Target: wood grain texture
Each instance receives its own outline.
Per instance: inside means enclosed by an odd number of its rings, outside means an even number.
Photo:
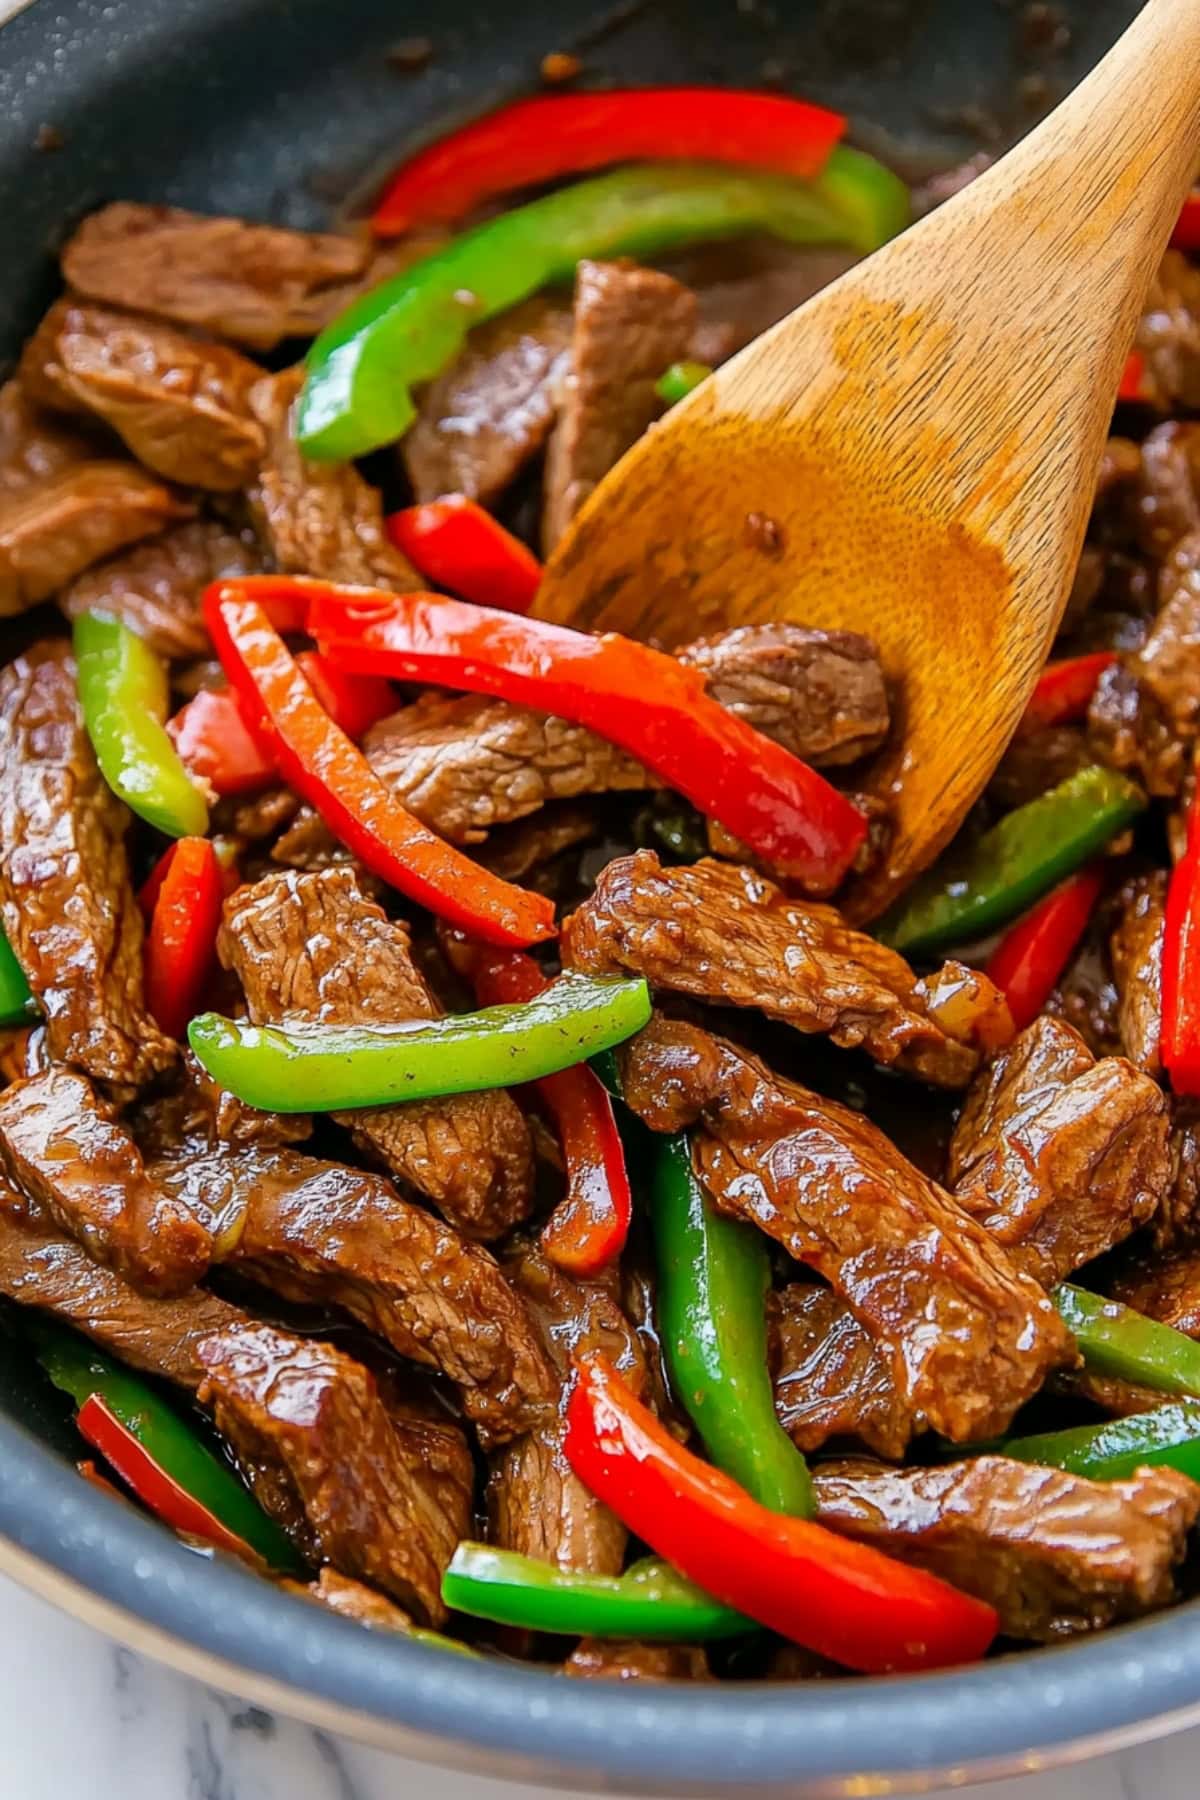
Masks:
[[[1078,557],[1121,368],[1153,273],[1200,156],[1200,0],[1151,0],[1118,45],[1047,121],[975,184],[759,338],[652,429],[604,481],[551,561],[536,608],[543,617],[675,643],[731,624],[775,618],[864,631],[876,639],[898,700],[894,738],[871,769],[868,786],[891,801],[897,829],[887,866],[847,892],[848,911],[861,920],[877,915],[949,839],[1003,753],[1058,626]]]

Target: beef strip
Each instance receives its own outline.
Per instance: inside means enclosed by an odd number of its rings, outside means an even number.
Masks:
[[[206,216],[164,206],[114,202],[86,218],[61,252],[62,270],[69,288],[88,299],[196,327],[254,349],[269,350],[291,335],[308,335],[320,328],[343,302],[346,285],[365,275],[371,252],[366,239],[330,234],[310,234],[228,218]]]
[[[1108,906],[1102,900],[1089,926],[1046,1005],[1047,1014],[1063,1019],[1078,1032],[1096,1057],[1122,1053],[1119,1025],[1119,998],[1111,966],[1110,939],[1113,922]]]
[[[1160,403],[1167,409],[1200,410],[1200,272],[1181,251],[1168,249],[1152,282],[1136,337],[1136,346],[1144,360],[1146,373]]]
[[[18,1304],[43,1310],[89,1336],[103,1349],[140,1370],[194,1391],[204,1377],[196,1346],[210,1335],[250,1321],[247,1314],[200,1287],[174,1298],[154,1298],[137,1291],[110,1268],[98,1265],[76,1241],[60,1234],[40,1210],[32,1207],[5,1183],[0,1183],[0,1292]]]
[[[721,1211],[748,1219],[827,1280],[889,1357],[898,1400],[914,1431],[923,1422],[960,1443],[1001,1432],[1053,1368],[1073,1359],[1072,1341],[1043,1291],[948,1195],[910,1164],[866,1117],[775,1076],[755,1057],[690,1025],[658,1018],[620,1052],[625,1101],[655,1131],[676,1131],[699,1121],[692,1148],[696,1173]]]
[[[996,1607],[1004,1636],[1042,1642],[1099,1629],[1168,1604],[1176,1595],[1171,1571],[1185,1556],[1187,1535],[1200,1510],[1200,1486],[1169,1468],[1142,1468],[1126,1479],[1100,1483],[1058,1470],[986,1455],[933,1468],[892,1469],[868,1462],[825,1465],[816,1474],[816,1489],[820,1522],[899,1559],[923,1567]]]
[[[1157,1078],[1161,1073],[1162,952],[1167,871],[1153,870],[1130,879],[1118,898],[1119,916],[1110,938],[1111,960],[1119,998],[1118,1021],[1123,1050],[1131,1063],[1147,1075]]]
[[[1189,1246],[1171,1254],[1133,1258],[1115,1277],[1111,1285],[1112,1297],[1190,1337],[1200,1338],[1200,1251]]]
[[[163,1192],[148,1176],[132,1136],[97,1095],[84,1075],[56,1064],[45,1073],[10,1085],[0,1096],[0,1158],[11,1180],[37,1201],[61,1227],[79,1240],[95,1260],[111,1266],[134,1286],[152,1294],[180,1293],[203,1276],[213,1255],[213,1235],[188,1209]]]
[[[206,657],[212,653],[200,603],[210,582],[260,572],[264,561],[248,534],[236,534],[214,520],[200,519],[171,529],[85,572],[64,589],[57,601],[69,621],[95,608],[118,618],[149,643],[158,655],[174,660]]]
[[[206,1156],[189,1154],[152,1164],[151,1177],[201,1221],[211,1223],[240,1272],[290,1299],[340,1307],[412,1361],[441,1370],[459,1388],[463,1407],[486,1445],[506,1442],[544,1420],[558,1388],[525,1308],[489,1254],[401,1196],[385,1178],[280,1147],[221,1151]]]
[[[131,1122],[138,1147],[148,1162],[218,1150],[281,1146],[304,1141],[312,1132],[312,1119],[306,1114],[278,1114],[254,1109],[220,1086],[187,1050],[169,1085],[141,1102]]]
[[[567,802],[552,804],[537,814],[498,829],[478,854],[478,861],[501,878],[554,895],[557,861],[564,853],[598,837],[601,829],[599,821],[588,807]]]
[[[1076,1402],[1080,1401],[1097,1408],[1111,1417],[1127,1417],[1154,1410],[1176,1398],[1169,1394],[1127,1381],[1121,1377],[1105,1374],[1085,1366],[1077,1369],[1058,1372],[1051,1380],[1049,1388],[1052,1393]]]
[[[768,1296],[769,1344],[777,1413],[784,1428],[803,1452],[818,1450],[829,1438],[853,1438],[882,1457],[897,1459],[903,1456],[912,1428],[911,1414],[899,1397],[892,1378],[890,1357],[830,1288],[798,1281]]]
[[[1200,471],[1200,425],[1171,419],[1155,427],[1142,442],[1137,469],[1135,498],[1133,508],[1139,545],[1149,557],[1161,562],[1181,538],[1200,530],[1200,494],[1197,490],[1197,476]]]
[[[1170,1099],[1170,1126],[1168,1138],[1169,1178],[1154,1225],[1155,1241],[1161,1249],[1175,1249],[1195,1243],[1200,1235],[1200,1101],[1183,1096]]]
[[[0,495],[9,494],[60,472],[95,455],[94,446],[87,435],[62,419],[40,410],[15,378],[0,385]]]
[[[204,342],[167,325],[67,299],[57,301],[27,345],[18,370],[28,392],[47,406],[97,417],[112,428],[139,462],[160,475],[184,485],[220,491],[239,490],[253,477],[265,453],[265,433],[249,410],[248,394],[263,371],[228,346]]]
[[[293,434],[293,409],[303,380],[303,370],[290,370],[261,379],[250,391],[248,406],[266,434],[266,456],[247,494],[250,513],[266,550],[281,572],[303,574],[332,581],[400,590],[413,589],[422,585],[406,559],[390,544],[384,529],[380,493],[364,481],[352,463],[316,463],[305,458]]]
[[[137,1086],[171,1066],[178,1051],[146,1014],[143,1001],[142,918],[131,885],[123,841],[128,816],[101,776],[80,716],[69,646],[59,643],[37,646],[0,670],[0,922],[42,1009],[51,1055],[111,1084]]]
[[[678,652],[681,661],[705,674],[710,696],[796,755],[820,767],[852,763],[881,747],[890,729],[888,696],[876,647],[868,638],[853,632],[811,630],[787,622],[743,626],[697,642]]]
[[[412,705],[371,727],[364,740],[364,753],[384,782],[422,820],[455,843],[478,842],[495,828],[524,818],[548,803],[604,792],[644,790],[657,782],[634,758],[583,727],[493,698],[425,693]],[[865,748],[886,736],[889,718],[886,688],[874,645],[858,634],[810,632],[799,627],[760,625],[736,629],[680,650],[679,659],[702,670],[714,695],[733,712],[815,765],[837,763],[855,742]],[[275,859],[297,867],[321,866],[338,856],[334,841],[317,816],[306,808],[274,849]]]
[[[378,1591],[327,1566],[321,1570],[317,1580],[307,1584],[288,1580],[281,1581],[279,1585],[284,1591],[316,1604],[368,1628],[406,1635],[413,1631],[412,1621],[406,1613]]]
[[[96,562],[191,515],[192,510],[158,480],[131,462],[91,460],[67,465],[35,481],[0,494],[0,617],[18,613],[51,596]]]
[[[697,312],[695,296],[670,276],[632,265],[581,260],[577,267],[570,370],[563,384],[560,414],[547,448],[542,537],[548,555],[595,487],[663,409],[654,386],[669,365],[687,356],[695,328]]]
[[[697,322],[687,356],[710,365],[719,364],[797,308],[860,260],[855,252],[833,247],[788,245],[767,236],[749,236],[732,243],[719,242],[691,247],[655,262],[697,295]]]
[[[426,501],[458,491],[487,505],[495,501],[543,446],[554,423],[557,390],[569,367],[572,324],[571,309],[555,299],[535,296],[470,332],[466,347],[446,371],[419,392],[417,420],[401,442],[401,454],[417,501]]]
[[[451,1507],[447,1482],[432,1483],[416,1449],[394,1425],[368,1371],[331,1345],[297,1338],[255,1323],[221,1332],[201,1342],[197,1351],[207,1375],[198,1397],[212,1407],[217,1428],[230,1440],[249,1475],[259,1500],[292,1534],[312,1562],[329,1562],[343,1572],[383,1589],[423,1623],[441,1624],[447,1615],[440,1593],[441,1577],[469,1523],[469,1488]]]
[[[961,1008],[949,1002],[946,986],[916,979],[902,956],[850,926],[833,906],[791,899],[755,870],[708,860],[692,865],[664,869],[653,851],[642,851],[609,863],[598,878],[593,894],[563,925],[563,962],[591,974],[643,974],[653,988],[741,1007],[755,1007],[805,1033],[823,1033],[844,1048],[862,1047],[878,1062],[902,1068],[940,1086],[963,1087],[980,1064],[982,1019],[996,1023],[995,992],[984,979],[951,964],[951,983],[961,974]],[[931,997],[942,1017],[934,1018]]]
[[[1004,810],[1014,809],[1038,798],[1049,789],[1096,761],[1096,755],[1082,727],[1069,725],[1051,727],[1014,738],[993,773],[987,793]]]
[[[1123,654],[1116,666],[1104,671],[1089,710],[1089,736],[1104,759],[1119,768],[1131,770],[1154,795],[1174,796],[1180,792],[1190,750],[1200,736],[1200,533],[1198,529],[1175,543],[1161,570],[1159,587],[1160,609],[1142,647]]]
[[[637,1337],[605,1280],[576,1281],[553,1267],[535,1245],[519,1241],[504,1259],[503,1268],[513,1288],[524,1300],[560,1382],[560,1411],[502,1452],[495,1460],[488,1489],[491,1542],[560,1566],[602,1574],[618,1574],[622,1570],[627,1533],[620,1521],[572,1472],[564,1457],[561,1409],[570,1383],[572,1355],[583,1350],[602,1349],[639,1395],[646,1387],[646,1365]]]
[[[308,874],[280,873],[239,889],[228,899],[219,944],[221,958],[241,981],[252,1022],[263,1025],[299,1020],[341,1025],[391,1025],[406,1020],[436,1018],[441,1009],[414,964],[407,927],[389,921],[380,906],[365,896],[350,868],[332,868]],[[499,1089],[336,1113],[357,1144],[405,1185],[429,1197],[461,1231],[483,1240],[498,1237],[529,1212],[533,1196],[532,1150],[523,1116],[509,1092]]]
[[[1075,1268],[1124,1240],[1158,1210],[1169,1179],[1166,1100],[1157,1084],[1120,1057],[1096,1061],[1079,1035],[1060,1020],[1042,1015],[987,1067],[970,1089],[950,1145],[947,1175],[957,1201],[1044,1286],[1051,1286]]]
[[[563,1674],[576,1679],[603,1679],[627,1682],[702,1681],[713,1680],[704,1646],[584,1638],[563,1664]]]

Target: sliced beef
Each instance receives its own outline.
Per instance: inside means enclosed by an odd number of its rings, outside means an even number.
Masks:
[[[132,1118],[132,1128],[141,1153],[149,1161],[205,1154],[217,1150],[274,1147],[302,1142],[312,1134],[312,1120],[308,1115],[268,1113],[251,1107],[220,1086],[187,1050],[168,1084],[143,1101]]]
[[[53,473],[0,495],[0,617],[18,613],[53,595],[94,563],[191,515],[192,510],[155,478],[131,462],[92,460],[67,465]]]
[[[1147,1075],[1157,1078],[1161,1073],[1162,955],[1167,873],[1163,870],[1153,870],[1132,879],[1123,889],[1118,899],[1119,915],[1110,939],[1111,960],[1119,998],[1118,1021],[1123,1050],[1131,1063]]]
[[[88,299],[196,327],[255,349],[269,350],[289,336],[311,334],[320,328],[345,299],[345,285],[365,275],[371,252],[366,240],[342,235],[305,233],[154,205],[115,202],[86,218],[62,251],[62,270],[69,288]]]
[[[563,1664],[563,1673],[571,1678],[613,1680],[627,1682],[708,1681],[712,1679],[704,1646],[584,1638]]]
[[[291,1019],[342,1025],[392,1025],[405,1020],[437,1018],[441,1010],[413,961],[407,927],[389,921],[381,908],[364,894],[350,868],[332,868],[308,874],[280,873],[240,889],[227,901],[219,945],[222,960],[240,979],[253,1023],[276,1024]],[[361,1148],[407,1186],[431,1198],[458,1228],[481,1240],[499,1236],[528,1213],[533,1197],[533,1154],[523,1116],[509,1092],[497,1089],[335,1114]]]
[[[1155,427],[1143,441],[1137,471],[1134,511],[1138,541],[1147,555],[1160,562],[1181,538],[1200,530],[1200,494],[1196,483],[1200,470],[1200,424],[1171,420]]]
[[[59,473],[75,464],[93,457],[96,451],[89,437],[64,420],[39,408],[15,378],[0,385],[0,495],[8,494]]]
[[[697,322],[687,356],[706,364],[717,365],[777,323],[860,260],[855,253],[838,248],[786,245],[770,237],[760,236],[691,247],[664,260],[659,265],[694,292],[697,300]]]
[[[200,605],[206,588],[213,581],[261,572],[264,562],[249,534],[236,534],[215,521],[200,519],[165,532],[85,572],[58,595],[60,608],[70,621],[95,608],[117,617],[145,640],[157,654],[172,660],[208,657],[212,652]]]
[[[127,815],[101,776],[77,706],[74,666],[66,643],[38,646],[0,670],[0,922],[42,1009],[52,1058],[77,1065],[92,1077],[120,1087],[137,1086],[171,1066],[178,1051],[146,1014],[143,1001],[142,920],[131,884],[124,846]]]
[[[1096,761],[1096,755],[1082,727],[1069,725],[1051,727],[1013,738],[993,774],[988,789],[988,795],[1006,810],[1024,805]]]
[[[583,727],[493,698],[425,693],[411,706],[370,728],[362,747],[375,770],[403,803],[442,835],[460,844],[480,841],[492,830],[529,816],[548,803],[602,792],[640,790],[656,786],[655,778],[629,755]],[[682,649],[679,660],[702,669],[712,693],[735,714],[814,764],[838,763],[854,742],[865,748],[888,728],[888,701],[877,652],[867,639],[851,633],[821,633],[787,625],[742,627]],[[296,867],[321,866],[339,856],[334,840],[312,811],[305,809],[275,848],[275,859]]]
[[[706,674],[710,696],[794,753],[819,767],[852,763],[883,745],[889,730],[889,703],[877,649],[871,641],[858,633],[812,630],[786,623],[743,626],[691,645],[679,653],[680,660]]]
[[[1154,795],[1174,796],[1180,792],[1192,747],[1200,736],[1200,533],[1200,528],[1175,543],[1160,572],[1160,609],[1142,647],[1124,654],[1116,665],[1103,673],[1089,711],[1089,735],[1105,760],[1119,768],[1131,770]]]
[[[255,1323],[218,1333],[202,1342],[197,1351],[207,1373],[198,1397],[213,1409],[216,1426],[231,1441],[263,1505],[288,1529],[313,1563],[326,1562],[385,1591],[423,1623],[441,1623],[447,1614],[440,1595],[441,1577],[469,1523],[469,1493],[449,1508],[445,1482],[434,1485],[385,1409],[370,1372],[331,1345],[298,1338]]]
[[[266,457],[247,494],[250,512],[265,549],[279,570],[340,582],[399,590],[414,589],[421,585],[407,560],[391,545],[385,533],[380,493],[365,482],[352,464],[314,462],[305,458],[294,436],[293,409],[304,375],[300,369],[262,378],[251,390],[248,406],[266,435]]]
[[[1041,1642],[1095,1630],[1167,1605],[1175,1596],[1172,1569],[1184,1559],[1188,1532],[1200,1511],[1200,1486],[1169,1468],[1143,1468],[1127,1479],[1098,1483],[1061,1471],[988,1455],[935,1468],[888,1468],[869,1462],[825,1465],[817,1472],[816,1485],[820,1522],[899,1559],[925,1568],[996,1607],[1004,1636]]]
[[[647,1370],[638,1340],[607,1281],[576,1281],[553,1267],[534,1244],[517,1243],[502,1263],[513,1288],[524,1300],[560,1382],[560,1407],[546,1422],[505,1449],[494,1461],[488,1492],[491,1542],[563,1567],[616,1575],[622,1570],[627,1533],[620,1521],[572,1472],[563,1453],[562,1408],[570,1381],[572,1355],[585,1350],[602,1349],[638,1394],[645,1391]]]
[[[652,851],[612,861],[599,876],[593,894],[563,925],[563,958],[571,966],[593,974],[642,974],[655,989],[741,1007],[755,1007],[805,1033],[822,1033],[844,1048],[863,1048],[879,1063],[894,1065],[943,1087],[963,1087],[979,1065],[981,1047],[993,1048],[992,1032],[1006,1029],[989,982],[952,964],[950,982],[918,981],[903,957],[847,923],[833,906],[792,899],[753,869],[712,861],[665,869]]]
[[[1077,1369],[1061,1371],[1052,1378],[1049,1391],[1074,1401],[1082,1401],[1111,1417],[1127,1417],[1154,1410],[1158,1407],[1171,1402],[1174,1396],[1126,1380],[1120,1377],[1101,1373],[1084,1365]]]
[[[793,1283],[768,1297],[769,1344],[777,1413],[784,1428],[803,1452],[815,1451],[832,1438],[853,1438],[882,1457],[897,1459],[903,1456],[912,1428],[911,1410],[901,1401],[893,1381],[890,1355],[831,1289],[812,1283]]]
[[[315,1581],[307,1584],[284,1579],[279,1585],[285,1591],[316,1604],[368,1628],[406,1635],[413,1631],[412,1621],[405,1612],[379,1592],[326,1566]]]
[[[577,267],[571,367],[563,385],[560,414],[550,438],[547,452],[542,537],[548,554],[596,486],[662,411],[654,386],[667,367],[688,354],[696,323],[696,296],[671,277],[638,266],[582,260]]]
[[[427,824],[454,843],[480,842],[492,828],[529,816],[549,801],[609,791],[642,790],[652,781],[636,759],[581,727],[500,700],[426,693],[411,706],[370,728],[362,744],[369,762],[395,796]],[[272,853],[276,861],[298,867],[321,867],[338,857],[336,843],[318,816],[306,808],[280,838]]]
[[[57,301],[25,349],[18,372],[28,392],[47,406],[97,417],[114,430],[134,456],[150,470],[184,485],[220,491],[239,490],[253,477],[265,452],[265,433],[249,409],[248,393],[263,373],[258,366],[226,346],[201,341],[167,325],[67,299]]]
[[[242,1272],[288,1299],[340,1307],[410,1360],[442,1371],[459,1388],[464,1411],[488,1446],[505,1442],[543,1421],[558,1389],[525,1307],[489,1254],[401,1196],[383,1177],[280,1147],[189,1155],[151,1164],[150,1175],[200,1221],[218,1223],[223,1252]]]
[[[133,1285],[151,1294],[180,1293],[204,1275],[213,1252],[213,1236],[198,1219],[149,1179],[132,1136],[96,1094],[85,1075],[56,1064],[45,1073],[13,1084],[0,1093],[0,1157],[10,1179],[30,1196],[97,1261],[111,1266]]]
[[[1134,1309],[1191,1337],[1200,1338],[1200,1252],[1190,1247],[1171,1254],[1132,1261],[1112,1283],[1112,1296]]]
[[[721,1211],[751,1221],[826,1280],[889,1357],[897,1398],[915,1431],[922,1420],[957,1442],[1000,1433],[1053,1368],[1072,1360],[1072,1341],[1043,1291],[947,1194],[909,1163],[867,1118],[772,1074],[757,1058],[690,1025],[658,1018],[620,1052],[626,1101],[653,1130],[674,1131],[699,1122],[693,1145],[695,1172]]]
[[[1062,1018],[1078,1032],[1094,1055],[1100,1057],[1123,1052],[1119,1022],[1120,1002],[1111,963],[1110,940],[1114,919],[1107,904],[1102,900],[1047,1004],[1046,1011],[1052,1016]]]
[[[197,1344],[214,1334],[251,1321],[240,1309],[199,1287],[175,1298],[152,1298],[134,1288],[112,1269],[96,1263],[74,1239],[60,1234],[43,1213],[6,1184],[0,1184],[0,1292],[18,1304],[47,1312],[90,1337],[103,1349],[136,1368],[194,1391],[205,1374],[197,1355]]]
[[[600,836],[600,822],[586,806],[563,802],[550,805],[538,814],[499,828],[477,857],[481,864],[504,879],[545,892],[553,892],[555,864],[564,853]]]
[[[1172,1097],[1168,1141],[1169,1179],[1154,1225],[1156,1243],[1162,1248],[1174,1249],[1195,1243],[1200,1235],[1200,1101],[1186,1097]]]
[[[1200,410],[1200,271],[1178,250],[1167,250],[1151,286],[1135,342],[1144,360],[1149,381],[1164,408]]]
[[[948,1177],[956,1201],[1045,1286],[1050,1286],[1074,1269],[1122,1241],[1157,1211],[1168,1183],[1167,1104],[1160,1087],[1122,1058],[1094,1059],[1081,1037],[1060,1020],[1042,1015],[987,1067],[971,1087],[949,1148]]]
[[[545,443],[555,420],[557,391],[569,368],[572,322],[570,307],[537,295],[473,330],[461,355],[419,394],[417,420],[400,445],[404,462],[417,501],[428,501],[450,492],[462,492],[486,505],[494,502]]]

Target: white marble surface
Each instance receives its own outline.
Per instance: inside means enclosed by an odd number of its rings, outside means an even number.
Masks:
[[[180,1677],[123,1649],[0,1578],[0,1800],[183,1800],[548,1800],[545,1790],[441,1773],[327,1736]],[[1196,1800],[1200,1731],[1062,1772],[957,1792],[981,1800]]]

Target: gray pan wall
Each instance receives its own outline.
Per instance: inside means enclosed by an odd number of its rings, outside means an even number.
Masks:
[[[676,0],[626,7],[538,0],[508,6],[441,0],[435,9],[395,0],[36,0],[0,32],[0,371],[56,287],[52,250],[78,216],[112,197],[162,201],[308,227],[326,223],[403,145],[528,87],[546,50],[581,48],[595,73],[632,81],[756,82],[766,61],[783,66],[799,91],[850,112],[860,140],[918,171],[973,151],[980,140],[953,125],[971,112],[1015,133],[1030,122],[1029,81],[1047,81],[1050,96],[1090,65],[1137,9],[1131,0],[1079,0],[1069,52],[1047,63],[1014,55],[1014,11],[991,0],[783,0],[742,10],[731,0]],[[80,1481],[69,1463],[70,1437],[0,1317],[0,1566],[88,1619],[189,1671],[314,1720],[440,1762],[592,1789],[641,1793],[860,1793],[870,1791],[1031,1767],[1200,1718],[1200,1615],[1195,1604],[1075,1646],[1011,1657],[959,1674],[797,1686],[636,1689],[566,1681],[533,1668],[456,1658],[381,1637],[281,1594],[234,1566],[200,1559],[161,1528]],[[400,76],[382,54],[399,39],[428,33],[436,49],[427,71]],[[61,133],[60,150],[34,150],[41,125]]]

